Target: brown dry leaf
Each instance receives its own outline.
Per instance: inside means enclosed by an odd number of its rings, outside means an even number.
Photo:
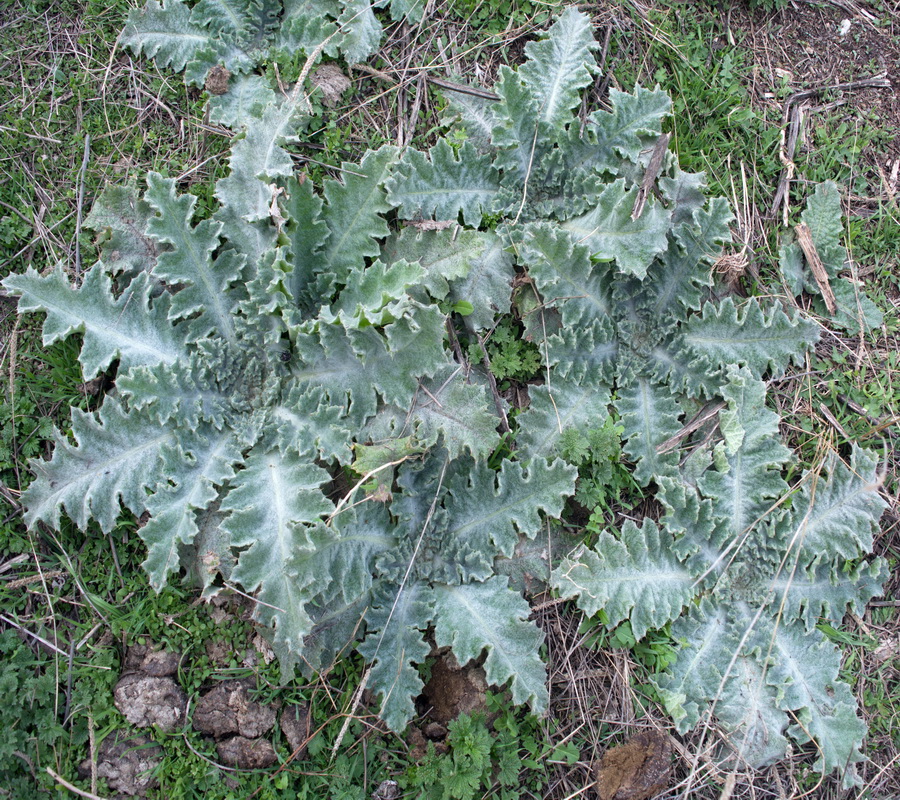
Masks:
[[[327,108],[333,108],[339,103],[344,92],[351,85],[350,81],[335,64],[322,64],[313,74],[311,78],[312,85],[321,91],[323,103]]]
[[[622,745],[608,749],[603,755],[596,768],[596,790],[600,800],[647,800],[667,788],[672,769],[671,760],[672,748],[667,736],[657,731],[648,731],[638,734]]]

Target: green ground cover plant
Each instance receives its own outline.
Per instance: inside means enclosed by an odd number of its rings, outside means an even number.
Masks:
[[[23,309],[46,310],[45,338],[84,367],[71,388],[91,378],[116,386],[100,407],[85,398],[49,462],[35,461],[38,478],[24,498],[30,519],[79,537],[67,517],[92,536],[133,531],[124,558],[140,560],[134,518],[151,512],[139,533],[148,547],[147,569],[161,596],[144,600],[150,613],[182,613],[170,579],[181,572],[209,598],[238,589],[256,596],[255,617],[279,653],[283,680],[332,668],[348,669],[342,702],[355,709],[362,680],[390,728],[400,731],[411,717],[434,642],[450,647],[460,661],[484,659],[489,680],[537,711],[549,704],[538,629],[512,580],[515,560],[557,520],[588,519],[589,540],[554,572],[550,583],[586,611],[605,645],[633,648],[654,678],[653,691],[683,732],[714,717],[732,748],[717,753],[719,766],[767,765],[797,742],[818,754],[816,769],[853,783],[863,736],[847,664],[840,673],[841,618],[880,592],[888,565],[869,556],[881,504],[877,458],[860,448],[844,448],[850,467],[835,457],[802,470],[781,443],[763,384],[803,358],[817,338],[816,325],[784,304],[730,297],[709,273],[728,238],[728,208],[667,152],[641,212],[636,202],[671,108],[661,91],[611,92],[612,110],[574,115],[594,77],[596,46],[585,18],[570,10],[541,42],[528,45],[524,67],[500,72],[494,101],[451,95],[454,132],[427,151],[381,147],[319,186],[292,174],[290,140],[310,120],[304,84],[282,95],[266,47],[250,53],[266,96],[235,115],[230,169],[198,204],[161,174],[105,193],[86,222],[100,233],[101,260],[78,284],[60,272],[7,279]],[[537,766],[549,752],[520,731],[507,735],[475,718],[452,726],[448,752],[410,768],[370,756],[387,743],[354,721],[349,733],[371,746],[340,757],[335,793],[356,798],[366,776],[405,774],[405,789],[453,797],[518,795],[512,762],[530,754]],[[832,188],[816,189],[804,216],[836,286],[845,260]],[[178,756],[165,764],[173,797],[216,788],[216,773],[172,738]],[[617,503],[657,491],[665,510],[660,521],[609,527]],[[782,264],[801,303],[824,303],[795,245],[785,245]],[[38,446],[51,420],[16,416],[8,470]],[[309,749],[319,764],[346,729],[338,717]],[[246,777],[264,797],[293,785],[282,772],[272,785]],[[136,635],[133,624],[99,604],[118,632]],[[61,747],[86,747],[82,724],[74,737],[54,734]],[[181,681],[196,691],[209,675],[199,667]],[[164,641],[172,634],[157,622],[148,633]],[[527,410],[507,402],[527,389]],[[277,681],[274,669],[260,669],[261,680]],[[577,748],[551,757],[577,761]],[[280,76],[302,73],[301,58]]]

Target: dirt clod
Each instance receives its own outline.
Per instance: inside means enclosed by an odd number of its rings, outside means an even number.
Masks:
[[[409,760],[414,763],[420,763],[427,757],[431,745],[436,754],[443,755],[449,751],[449,747],[445,740],[430,740],[425,735],[418,727],[411,726],[407,734],[407,742],[410,748],[409,753]]]
[[[130,672],[140,672],[153,677],[166,677],[176,675],[182,658],[180,654],[163,650],[153,645],[141,643],[133,646],[128,649],[125,661],[125,671]]]
[[[667,787],[672,768],[671,761],[671,746],[667,737],[656,731],[647,731],[634,736],[625,744],[608,749],[603,755],[596,769],[596,790],[600,800],[647,800]]]
[[[136,736],[128,737],[120,732],[114,732],[104,739],[98,748],[96,770],[97,776],[105,779],[110,788],[121,795],[143,797],[150,790],[158,787],[158,782],[151,773],[162,761],[163,749],[144,736]],[[88,757],[78,766],[79,777],[89,778],[91,774],[91,761]]]
[[[272,743],[265,739],[250,739],[240,735],[217,742],[217,750],[220,761],[225,765],[237,767],[243,769],[260,769],[268,767],[275,763],[277,759]]]
[[[484,671],[480,666],[470,664],[461,667],[451,653],[447,652],[439,657],[432,667],[431,678],[423,690],[423,697],[430,708],[429,717],[433,721],[443,725],[463,714],[470,714],[484,711],[486,707],[486,693],[488,686]]]
[[[236,733],[249,738],[261,736],[267,732],[274,726],[276,715],[275,708],[254,702],[250,697],[250,689],[246,681],[225,681],[200,698],[193,715],[193,724],[195,729],[218,739]]]
[[[222,65],[216,65],[209,70],[205,83],[205,89],[212,95],[223,95],[228,91],[229,85],[229,81],[231,73]]]
[[[321,91],[322,100],[324,105],[329,108],[335,107],[339,102],[344,92],[351,85],[350,81],[335,64],[322,64],[313,74],[311,78],[312,85]]]
[[[115,706],[131,724],[141,728],[156,725],[169,733],[179,727],[184,721],[187,702],[187,696],[171,677],[158,677],[137,672],[124,674],[115,687],[114,694]]]
[[[393,780],[383,780],[372,795],[372,800],[395,800],[400,797],[400,790],[398,782]]]
[[[280,720],[280,727],[290,747],[296,758],[303,758],[306,753],[306,741],[309,735],[310,707],[306,706],[288,705],[282,712]]]

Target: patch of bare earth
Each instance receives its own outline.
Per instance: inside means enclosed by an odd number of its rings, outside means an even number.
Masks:
[[[734,3],[727,18],[730,33],[751,55],[755,68],[749,88],[755,104],[781,110],[788,135],[791,122],[799,126],[797,152],[816,146],[810,131],[823,113],[833,112],[849,123],[851,131],[866,126],[880,127],[885,133],[900,130],[900,4],[887,2],[880,11],[870,4],[845,1],[828,3],[792,3],[774,14],[750,9],[743,3]],[[900,137],[886,134],[864,148],[859,169],[863,171],[875,196],[855,199],[856,205],[894,199],[900,168]]]

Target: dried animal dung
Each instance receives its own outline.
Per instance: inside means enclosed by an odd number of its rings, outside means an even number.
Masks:
[[[322,101],[326,107],[333,108],[339,103],[343,94],[352,84],[337,65],[328,63],[321,65],[312,75],[311,82],[321,93]]]
[[[158,645],[143,642],[132,646],[128,649],[125,661],[125,672],[141,672],[148,676],[159,677],[166,677],[176,675],[182,659],[181,654],[160,649]]]
[[[648,800],[666,788],[672,771],[671,758],[672,748],[667,736],[657,731],[649,731],[638,734],[622,745],[608,749],[601,758],[596,768],[596,791],[600,800]]]
[[[295,758],[303,758],[306,753],[306,745],[309,735],[310,709],[308,705],[301,706],[287,705],[282,712],[280,722],[281,729]]]
[[[98,747],[96,766],[96,775],[106,781],[110,789],[122,795],[142,797],[150,790],[159,786],[153,772],[162,760],[164,750],[147,737],[139,736],[126,737],[122,732],[116,731],[105,738]],[[90,757],[78,765],[79,776],[86,780],[92,773],[92,763]]]
[[[193,715],[193,727],[199,731],[219,739],[232,734],[239,734],[245,737],[252,738],[260,736],[271,730],[275,722],[276,710],[270,706],[255,702],[251,699],[248,684],[244,681],[224,681],[200,698]]]
[[[223,764],[244,769],[261,769],[269,767],[278,760],[271,742],[265,739],[251,739],[241,736],[235,736],[217,743],[217,752],[220,760]]]
[[[210,69],[205,82],[205,89],[212,95],[224,95],[228,90],[231,73],[222,65],[216,65]]]
[[[187,696],[171,677],[157,677],[137,672],[124,674],[115,687],[114,694],[115,706],[131,724],[141,728],[156,725],[165,731],[170,732],[180,727],[184,720],[187,703]]]

